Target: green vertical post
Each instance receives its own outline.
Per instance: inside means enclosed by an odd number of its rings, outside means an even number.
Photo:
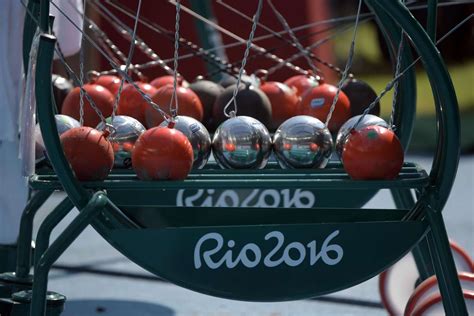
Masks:
[[[23,279],[28,277],[31,264],[31,245],[33,230],[33,221],[35,215],[41,206],[51,195],[53,191],[39,191],[33,194],[25,208],[21,218],[17,252],[17,256],[16,277]]]
[[[35,269],[33,287],[33,294],[31,303],[30,316],[44,316],[46,309],[46,298],[49,272],[52,265],[59,257],[83,231],[106,205],[108,200],[105,194],[99,191],[92,196],[89,202],[66,228],[43,254],[40,259],[35,265]],[[64,210],[63,208],[60,212]]]
[[[421,240],[419,244],[413,248],[412,252],[415,262],[418,271],[422,282],[424,280],[435,274],[434,273],[434,268],[432,263],[432,259],[428,245],[427,237]],[[396,207],[400,209],[411,209],[415,206],[415,201],[411,192],[409,189],[393,189],[391,191]]]
[[[433,242],[432,244],[438,260],[434,260],[437,277],[440,290],[443,297],[443,301],[446,305],[444,306],[447,315],[468,315],[466,306],[463,295],[454,260],[451,251],[447,233],[442,217],[441,212],[430,207],[427,212],[427,217],[431,227]],[[444,301],[447,296],[448,302]]]
[[[427,33],[433,42],[437,41],[436,40],[437,17],[437,8],[438,0],[428,0],[427,15]]]
[[[195,18],[195,24],[199,39],[200,45],[203,49],[212,49],[222,44],[221,39],[220,33],[218,31],[204,23],[204,22]],[[212,5],[210,0],[190,0],[189,2],[191,7],[195,12],[204,17],[210,20],[215,22],[216,20],[213,12]],[[215,72],[218,68],[214,65],[206,61],[206,68],[208,73]],[[222,73],[217,73],[210,78],[217,82],[222,78]],[[222,58],[225,58],[224,51],[220,52],[216,50],[216,55]]]
[[[41,257],[47,249],[49,245],[50,239],[51,234],[53,230],[64,217],[71,211],[74,206],[68,197],[65,197],[61,202],[45,219],[42,223],[38,231],[36,242],[35,256],[34,261],[35,265],[38,263]]]

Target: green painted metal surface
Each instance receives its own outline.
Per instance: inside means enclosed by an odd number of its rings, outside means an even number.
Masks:
[[[194,19],[194,23],[199,39],[200,46],[205,50],[212,49],[222,44],[219,32],[206,24],[202,21],[198,19]],[[213,12],[212,4],[210,0],[190,0],[189,3],[193,11],[206,18],[213,22],[217,22]],[[208,73],[215,73],[211,79],[215,81],[219,81],[222,77],[221,73],[215,71],[220,69],[214,64],[210,62],[206,61],[206,69]],[[226,59],[224,55],[225,53],[223,49],[214,51],[221,59]]]
[[[134,175],[124,173],[113,175],[103,183],[80,183],[76,181],[64,156],[57,134],[50,90],[51,80],[51,64],[55,40],[51,35],[42,35],[38,56],[36,93],[42,131],[51,161],[57,175],[39,175],[32,178],[31,185],[41,189],[63,188],[75,206],[82,210],[91,199],[91,190],[108,189],[111,199],[92,224],[106,240],[135,262],[150,271],[178,284],[197,291],[227,298],[266,301],[298,299],[336,291],[363,281],[375,275],[397,260],[413,247],[427,231],[427,223],[419,221],[400,221],[409,212],[424,213],[429,206],[441,210],[449,194],[456,171],[459,157],[459,120],[456,99],[449,76],[433,43],[405,7],[398,2],[389,0],[367,0],[387,30],[397,26],[397,30],[388,31],[393,44],[398,40],[395,34],[400,26],[406,31],[422,58],[431,82],[436,100],[439,143],[430,176],[407,165],[401,177],[394,181],[352,181],[337,167],[315,172],[269,170],[237,173],[208,170],[193,174],[184,182],[139,182]],[[199,207],[191,208],[161,207],[159,215],[168,222],[158,222],[155,229],[140,229],[116,204],[127,204],[131,213],[144,205],[148,210],[162,203],[172,205],[174,200],[165,201],[164,196],[173,196],[172,191],[205,189],[212,190],[226,190],[279,190],[292,189],[317,190],[315,194],[323,192],[338,199],[344,190],[408,189],[414,188],[421,192],[420,199],[411,210],[401,210],[317,209],[311,210],[282,208],[243,208]],[[74,231],[62,233],[64,238],[46,252],[47,266],[63,251],[71,239],[78,234]],[[327,250],[334,241],[344,251],[341,257],[323,257],[320,251],[324,244]],[[47,32],[48,1],[41,1],[41,27]],[[47,282],[47,272],[40,269],[40,274],[35,282],[41,289]],[[265,265],[265,259],[275,248],[282,235],[286,238],[282,245]],[[222,248],[212,253],[219,243],[222,235]],[[283,257],[283,261],[272,267],[272,259],[277,261]],[[413,99],[413,94],[407,91],[407,99]],[[411,129],[408,119],[406,131]],[[439,225],[439,221],[432,221],[432,225]],[[84,215],[81,220],[92,220]],[[250,191],[241,191],[240,197]],[[129,197],[120,201],[120,195]],[[206,235],[209,239],[199,243]],[[441,235],[438,240],[445,243]]]
[[[116,230],[112,232],[113,238],[130,249],[130,254],[137,257],[143,255],[141,249],[133,246],[152,242],[145,262],[157,274],[176,283],[199,292],[221,297],[252,301],[274,301],[298,299],[316,296],[342,289],[358,283],[381,272],[389,262],[394,262],[402,256],[419,240],[427,226],[419,222],[378,222],[376,223],[339,223],[317,224],[238,226],[167,229]]]

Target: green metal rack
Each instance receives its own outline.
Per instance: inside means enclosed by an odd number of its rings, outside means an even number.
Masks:
[[[167,182],[153,182],[139,181],[134,174],[126,171],[113,172],[104,182],[77,182],[63,153],[56,129],[51,88],[51,66],[56,38],[50,34],[49,0],[30,0],[28,7],[39,19],[42,32],[37,59],[36,94],[40,126],[54,172],[39,172],[30,178],[30,187],[34,193],[22,217],[16,272],[0,275],[0,308],[9,304],[11,315],[24,315],[28,309],[31,315],[57,315],[61,313],[65,298],[57,293],[47,293],[48,275],[51,266],[88,225],[92,225],[109,243],[134,262],[153,273],[178,285],[203,293],[231,299],[254,301],[284,301],[318,296],[344,289],[364,281],[380,273],[414,248],[416,255],[432,261],[432,267],[419,265],[426,276],[433,267],[438,278],[446,312],[450,315],[468,315],[463,298],[441,213],[453,184],[459,159],[459,117],[456,96],[448,73],[432,40],[401,2],[389,0],[366,0],[385,35],[392,54],[396,49],[401,30],[405,31],[423,62],[433,90],[437,114],[438,144],[430,174],[411,162],[405,164],[399,177],[392,181],[353,181],[344,171],[340,163],[333,162],[324,170],[283,170],[273,163],[261,171],[221,170],[211,163],[206,169],[193,172],[185,181]],[[411,70],[401,82],[399,104],[395,117],[399,135],[406,149],[409,142],[415,115],[415,74]],[[55,190],[64,190],[68,195],[44,220],[38,233],[34,264],[34,276],[29,274],[31,258],[32,222],[36,211]],[[396,209],[365,209],[361,207],[380,189],[391,189],[396,203]],[[54,242],[50,243],[51,231],[69,212],[74,205],[81,211]],[[36,26],[28,16],[25,23],[25,50],[29,47]],[[402,69],[413,61],[409,50],[405,50]],[[258,199],[249,199],[253,191]],[[302,199],[295,205],[296,194]],[[412,195],[412,189],[417,193],[416,201]]]

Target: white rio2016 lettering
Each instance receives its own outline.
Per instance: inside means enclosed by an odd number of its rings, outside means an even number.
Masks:
[[[314,240],[310,242],[305,246],[299,242],[290,242],[284,249],[281,258],[274,258],[277,252],[283,247],[285,239],[284,234],[278,231],[272,231],[265,236],[264,240],[276,239],[276,245],[263,259],[263,265],[270,268],[279,266],[283,263],[291,267],[295,267],[301,265],[306,258],[307,248],[309,253],[309,265],[314,266],[320,258],[326,265],[336,265],[342,260],[344,251],[340,245],[330,243],[339,233],[338,229],[327,236],[323,243],[319,252],[317,252],[316,241]],[[230,239],[227,243],[228,249],[221,258],[216,261],[212,257],[220,251],[224,245],[224,239],[221,234],[213,232],[201,237],[196,244],[194,250],[194,265],[197,270],[202,267],[202,260],[209,269],[217,269],[224,264],[227,268],[232,269],[236,267],[239,263],[248,268],[253,268],[260,264],[262,257],[262,252],[259,246],[254,243],[249,243],[243,246],[235,259],[232,250],[235,246],[235,241]],[[201,254],[202,245],[206,242],[213,242],[217,244],[213,249],[207,250]],[[331,252],[335,254],[334,258],[329,256]],[[292,250],[296,255],[289,255]]]
[[[221,207],[242,207],[273,208],[278,207],[293,208],[312,208],[315,204],[315,195],[310,191],[305,191],[297,188],[292,195],[289,189],[278,190],[270,189],[263,190],[255,189],[249,193],[241,194],[245,196],[241,199],[237,190],[223,190],[220,194],[215,196],[216,190],[212,189],[200,189],[194,194],[185,197],[186,190],[180,189],[176,195],[176,206],[186,206],[190,207],[197,206],[208,207],[212,206]],[[196,202],[201,199],[203,199],[201,203]]]

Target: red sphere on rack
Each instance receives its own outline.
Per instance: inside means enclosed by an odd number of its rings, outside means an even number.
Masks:
[[[132,117],[136,119],[145,126],[145,110],[149,105],[134,86],[130,84],[126,84],[123,88],[118,106],[117,113],[119,115],[123,115]],[[137,86],[146,94],[150,97],[157,92],[157,89],[151,85],[147,83],[140,82],[136,82]]]
[[[140,136],[135,145],[132,155],[132,165],[138,177],[143,180],[181,180],[185,179],[191,170],[194,158],[192,145],[184,134],[174,128],[166,127],[156,127],[146,131]]]
[[[336,95],[337,87],[324,83],[309,90],[302,96],[302,100],[298,105],[298,109],[297,111],[299,115],[309,115],[315,117],[324,122],[325,122],[333,101]],[[351,117],[350,101],[344,92],[340,91],[339,97],[337,102],[328,127],[331,132],[337,132],[342,125]]]
[[[98,181],[103,180],[107,177],[113,166],[114,162],[114,152],[111,144],[107,138],[107,133],[99,131],[90,127],[77,127],[69,130],[62,134],[60,138],[65,155],[77,179],[81,181]]]
[[[346,171],[352,179],[359,180],[388,180],[396,178],[402,168],[404,159],[404,152],[401,144],[396,135],[390,130],[384,127],[378,126],[369,126],[362,129],[352,131],[344,145],[342,157],[343,164]]]
[[[174,76],[170,75],[165,75],[167,76],[161,76],[156,78],[150,82],[151,85],[158,89],[166,85],[173,85],[174,83]],[[188,88],[189,84],[182,76],[178,76],[177,79],[177,83],[180,87],[181,86]]]
[[[96,78],[92,79],[90,83],[100,85],[104,87],[110,91],[114,96],[118,93],[120,87],[121,81],[119,77],[111,75],[103,75]]]
[[[201,122],[203,118],[203,106],[198,96],[193,91],[188,88],[181,87],[177,87],[177,96],[179,108],[179,115],[189,116]],[[152,97],[153,102],[159,105],[161,109],[169,114],[169,108],[173,93],[173,85],[166,85],[158,90]],[[163,120],[163,118],[159,112],[150,105],[147,105],[145,112],[145,125],[148,129],[159,125]]]
[[[301,96],[308,90],[319,85],[318,80],[315,78],[311,76],[305,75],[297,75],[287,79],[284,83],[285,84],[291,88],[297,89],[296,90],[297,96]]]
[[[297,107],[299,100],[299,98],[295,90],[289,87],[285,84],[278,82],[271,81],[261,84],[260,88],[267,96],[270,101],[272,110],[272,122],[270,127],[269,125],[269,130],[275,130],[285,121],[293,116],[297,115]]]
[[[110,116],[112,112],[114,101],[114,96],[109,90],[100,85],[94,84],[86,84],[82,87],[92,99],[104,117]],[[80,88],[76,87],[67,95],[61,108],[61,114],[68,115],[80,121]],[[90,104],[85,95],[84,98],[84,126],[95,127],[100,123],[100,118]]]

